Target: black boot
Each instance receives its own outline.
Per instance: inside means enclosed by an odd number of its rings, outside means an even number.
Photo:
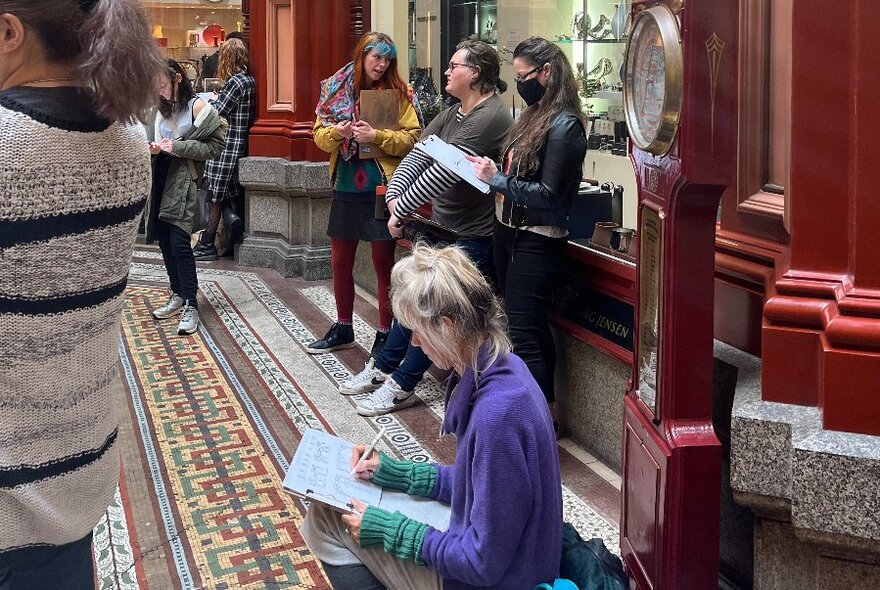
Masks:
[[[226,231],[227,248],[223,255],[231,257],[234,253],[234,246],[241,240],[244,230],[244,223],[242,218],[237,214],[235,204],[232,199],[228,199],[223,202],[222,214]]]
[[[335,323],[323,338],[315,341],[311,343],[306,347],[306,351],[311,354],[321,354],[355,346],[353,328],[352,324],[345,324]]]
[[[193,255],[196,261],[216,261],[218,258],[218,253],[214,244],[206,245],[200,242],[193,248]]]
[[[376,358],[376,356],[381,350],[384,346],[387,340],[388,336],[388,332],[377,331],[374,341],[370,351],[370,358]]]

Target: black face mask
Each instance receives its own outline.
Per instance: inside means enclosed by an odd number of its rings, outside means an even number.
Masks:
[[[546,90],[544,86],[541,85],[537,78],[532,78],[525,81],[517,81],[517,91],[526,104],[530,106],[540,101],[544,95]]]

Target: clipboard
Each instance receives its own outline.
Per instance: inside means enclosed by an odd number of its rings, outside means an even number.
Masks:
[[[447,143],[434,134],[415,144],[415,148],[420,150],[430,156],[450,171],[482,192],[487,194],[491,191],[489,185],[478,178],[473,169],[473,165],[465,158],[466,153],[457,147]]]
[[[400,102],[400,95],[398,91],[393,89],[385,90],[362,90],[360,94],[360,119],[368,123],[375,129],[399,130]],[[359,157],[363,159],[387,157],[386,153],[377,146],[372,144],[361,144],[359,150]]]
[[[377,506],[381,500],[382,488],[370,482],[363,481],[350,476],[349,462],[354,444],[345,440],[315,429],[307,429],[304,434],[282,483],[282,490],[310,501],[318,502],[340,512],[347,513],[355,512],[349,498],[355,498],[368,505]]]

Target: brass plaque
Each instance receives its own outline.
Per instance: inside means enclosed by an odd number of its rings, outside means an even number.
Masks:
[[[639,341],[637,355],[638,382],[637,387],[639,398],[658,420],[660,416],[660,398],[661,394],[659,376],[661,347],[663,278],[664,214],[642,205],[639,235],[639,255],[638,262],[639,284]]]

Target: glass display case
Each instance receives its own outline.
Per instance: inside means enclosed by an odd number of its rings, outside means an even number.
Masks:
[[[618,106],[622,104],[622,92],[624,56],[630,25],[631,0],[585,0],[583,12],[576,16],[574,28],[586,41],[584,69],[584,77],[589,89],[592,110],[607,112],[609,106]]]
[[[524,3],[519,0],[409,0],[406,4],[408,27],[395,38],[407,36],[410,82],[416,91],[424,113],[431,117],[444,106],[445,68],[458,43],[466,39],[478,39],[495,46],[502,60],[501,76],[511,87],[501,98],[516,117],[525,106],[513,83],[512,53],[518,43],[530,36],[539,36],[553,41],[567,56],[576,75],[584,110],[591,119],[590,141],[582,176],[596,182],[581,189],[572,217],[571,236],[580,245],[590,240],[597,222],[612,223],[622,230],[636,227],[636,179],[627,153],[627,131],[622,108],[622,67],[630,23],[631,0],[551,0]],[[631,235],[610,229],[598,245],[612,254],[625,253]]]

